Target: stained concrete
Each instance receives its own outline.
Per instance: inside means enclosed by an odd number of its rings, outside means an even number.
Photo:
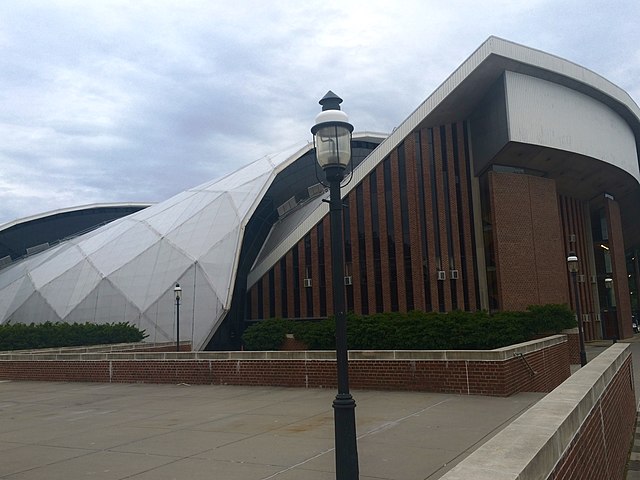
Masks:
[[[24,382],[0,381],[0,479],[123,479],[142,480],[197,479],[280,480],[299,479],[322,480],[335,478],[332,400],[336,394],[333,390],[221,386]],[[358,405],[356,411],[361,480],[437,479],[544,395],[528,393],[506,398],[403,392],[355,391],[354,396]]]

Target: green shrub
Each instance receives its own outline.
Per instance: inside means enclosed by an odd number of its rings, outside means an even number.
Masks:
[[[484,311],[472,312],[456,311],[445,313],[412,311],[408,313],[389,313],[369,315],[347,315],[347,341],[349,349],[364,350],[430,350],[493,349],[523,342],[542,334],[556,333],[575,326],[575,318],[570,309],[563,305],[530,306],[525,312],[500,312],[490,315]],[[269,320],[252,325],[244,332],[243,341],[247,350],[279,350],[287,333],[291,333],[312,350],[331,350],[335,348],[335,319],[317,321]]]
[[[136,327],[127,323],[99,324],[58,323],[47,322],[40,324],[24,324],[20,323],[0,325],[0,351],[64,347],[103,344],[139,342],[144,339],[147,335]]]

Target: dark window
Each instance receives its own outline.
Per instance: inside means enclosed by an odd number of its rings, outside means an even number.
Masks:
[[[304,238],[305,267],[305,279],[312,279],[312,261],[311,259],[312,255],[311,238],[310,234],[307,234]],[[307,287],[303,290],[305,290],[307,308],[306,309],[306,317],[313,317],[313,284],[312,287]]]
[[[436,163],[434,137],[434,133],[432,128],[428,129],[429,155],[429,161],[431,188],[433,214],[434,236],[434,242],[436,262],[435,268],[439,271],[443,269],[442,262],[442,257],[440,241],[440,233],[439,208],[437,194],[438,190],[437,186],[436,169]],[[437,280],[438,305],[439,312],[445,312],[443,283]]]
[[[253,318],[252,305],[252,297],[253,289],[249,289],[247,292],[246,297],[246,317],[247,319],[251,319]]]
[[[299,261],[298,247],[297,246],[292,249],[293,277],[293,283],[294,305],[294,314],[295,318],[300,318],[301,316],[300,286],[301,278],[300,272]]]
[[[466,187],[468,192],[468,205],[466,206],[468,210],[470,219],[470,225],[474,225],[474,217],[473,202],[471,192],[471,184],[472,178],[471,171],[469,147],[468,136],[467,123],[464,123],[463,127],[464,143],[464,149],[466,173],[467,183]],[[479,286],[479,282],[477,280],[475,283],[476,310],[480,310],[481,308]],[[473,258],[476,250],[476,242],[475,235],[471,235],[472,243],[472,252],[470,252],[471,259]],[[474,273],[474,278],[478,279],[477,263],[474,259],[473,263]]]
[[[263,319],[264,317],[264,298],[263,283],[262,278],[261,280],[257,282],[257,293],[258,299],[257,303],[258,309],[258,319]]]
[[[393,203],[393,194],[391,172],[391,161],[388,156],[383,162],[386,217],[388,246],[389,276],[389,286],[391,301],[391,311],[399,311],[398,298],[397,271],[394,226]]]
[[[464,206],[462,200],[462,190],[467,185],[462,185],[460,179],[460,155],[458,149],[458,133],[457,124],[453,123],[452,127],[453,157],[455,177],[457,209],[458,228],[461,264],[457,267],[460,269],[460,276],[458,281],[462,281],[463,293],[463,300],[464,304],[461,307],[466,310],[470,310],[469,299],[469,287],[467,271],[465,236],[465,227],[463,215]]]
[[[286,258],[284,257],[279,261],[280,267],[280,285],[279,285],[281,296],[281,300],[282,318],[288,318],[288,294],[287,279]]]
[[[276,314],[275,313],[275,301],[276,297],[275,292],[275,273],[274,268],[269,269],[268,277],[269,299],[269,318],[275,318]]]
[[[414,305],[413,284],[411,258],[411,246],[409,224],[408,190],[407,177],[407,172],[405,154],[405,147],[403,142],[397,149],[398,155],[398,170],[400,181],[400,194],[401,214],[403,253],[403,257],[405,277],[405,290],[407,310],[412,310],[416,307]]]
[[[323,222],[320,222],[317,226],[318,249],[319,271],[320,283],[319,287],[320,299],[320,316],[327,316],[326,277],[325,263],[324,246],[324,233]]]
[[[383,291],[381,265],[380,234],[377,189],[377,172],[374,168],[369,177],[370,187],[370,209],[372,226],[374,275],[375,289],[376,312],[380,313],[384,311],[383,298]]]
[[[433,307],[431,303],[431,294],[428,255],[427,230],[426,229],[427,224],[426,211],[425,207],[426,203],[424,177],[424,166],[422,152],[421,131],[415,131],[415,141],[416,159],[418,171],[418,185],[420,225],[422,256],[422,265],[424,286],[425,306],[425,311],[432,311]]]
[[[343,211],[344,252],[345,266],[345,276],[352,277],[353,274],[352,269],[352,245],[351,238],[350,217],[351,213],[348,208]],[[354,308],[354,297],[352,284],[346,287],[346,306],[348,312],[353,312]],[[348,197],[344,203],[348,205]]]
[[[368,301],[368,285],[366,265],[366,258],[367,254],[366,249],[365,235],[364,218],[364,210],[363,187],[360,183],[356,188],[356,196],[358,239],[358,243],[360,263],[360,270],[359,268],[361,291],[361,306],[363,314],[369,314]]]

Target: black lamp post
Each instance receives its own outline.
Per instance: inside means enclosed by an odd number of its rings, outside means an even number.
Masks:
[[[607,297],[607,302],[609,306],[613,304],[612,300],[613,290],[613,278],[607,277],[604,279]],[[617,343],[618,338],[620,338],[619,330],[619,326],[617,318],[617,314],[614,321],[615,325],[615,331],[613,341],[613,343]]]
[[[317,161],[324,171],[330,188],[330,213],[333,301],[336,324],[336,349],[338,392],[333,402],[335,431],[336,479],[341,480],[358,480],[359,474],[355,418],[355,402],[349,391],[348,360],[345,307],[342,202],[340,190],[340,184],[344,177],[345,170],[351,159],[351,135],[354,127],[348,122],[348,116],[340,110],[341,99],[330,90],[319,102],[322,106],[322,111],[316,118],[316,122],[310,131],[314,136],[314,143]]]
[[[180,315],[179,317],[180,309],[180,304],[182,289],[178,283],[174,287],[175,300],[176,304],[176,352],[180,351],[179,341],[180,343]]]
[[[572,250],[567,258],[568,269],[571,274],[574,291],[576,312],[578,327],[580,347],[580,358],[581,366],[583,367],[587,364],[587,360],[584,339],[580,307],[579,294],[577,282],[578,262],[578,258]]]

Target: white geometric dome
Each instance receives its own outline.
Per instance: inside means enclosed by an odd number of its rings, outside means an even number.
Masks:
[[[182,286],[180,337],[182,341],[191,341],[194,349],[199,350],[205,347],[230,307],[237,264],[246,224],[277,172],[309,150],[310,146],[305,143],[274,156],[264,157],[229,175],[183,192],[163,202],[112,222],[89,233],[64,242],[50,249],[17,262],[0,271],[0,323],[86,322],[99,323],[128,322],[146,331],[149,341],[175,341],[175,305],[173,289],[177,282]]]

